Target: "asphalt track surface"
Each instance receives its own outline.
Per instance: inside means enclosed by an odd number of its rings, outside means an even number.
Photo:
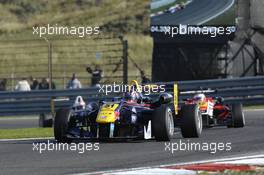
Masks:
[[[118,169],[142,167],[186,162],[222,158],[232,157],[236,155],[247,155],[264,153],[264,110],[260,111],[245,111],[246,121],[246,127],[242,128],[232,128],[221,127],[204,130],[201,138],[191,139],[188,141],[194,143],[200,142],[199,143],[207,142],[205,143],[221,142],[225,143],[230,142],[232,143],[232,151],[219,151],[214,154],[210,153],[207,151],[177,151],[173,154],[167,150],[165,151],[165,142],[157,142],[153,140],[149,141],[140,141],[105,143],[100,143],[100,147],[99,151],[87,151],[83,154],[80,154],[75,151],[62,151],[44,152],[41,154],[36,151],[32,151],[33,147],[32,143],[44,143],[48,140],[36,141],[38,140],[18,141],[0,141],[0,174],[18,174],[22,175],[31,174],[62,174],[83,173],[106,170],[114,170]],[[175,137],[171,142],[174,143],[179,143],[180,141],[187,143],[188,139],[183,139],[180,133],[177,133]],[[55,143],[53,139],[51,141]]]
[[[37,116],[34,116],[30,117],[1,117],[0,120],[0,129],[10,129],[27,128],[34,128],[39,127],[39,117]]]
[[[166,13],[152,17],[151,20],[151,25],[177,25],[182,24],[199,25],[204,23],[228,10],[232,5],[234,1],[232,0],[193,0],[193,2],[186,6],[186,8],[182,10],[178,11],[174,13]]]

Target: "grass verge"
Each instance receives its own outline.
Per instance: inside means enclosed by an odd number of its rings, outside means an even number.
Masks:
[[[15,1],[7,0],[0,3],[0,40],[0,80],[4,78],[8,78],[7,87],[11,90],[22,77],[28,78],[29,76],[33,76],[39,80],[47,75],[48,68],[47,63],[48,54],[47,43],[36,35],[32,35],[32,26],[48,26],[46,24],[62,26],[100,26],[102,35],[108,36],[114,34],[117,36],[123,35],[128,39],[129,45],[129,54],[145,71],[148,76],[150,76],[151,70],[152,46],[152,40],[149,34],[149,12],[150,14],[149,0],[122,0],[100,1],[96,0],[82,1],[47,1],[19,0]],[[53,59],[53,79],[58,89],[63,87],[69,80],[73,72],[77,74],[84,87],[90,86],[90,74],[87,74],[85,67],[95,64],[100,64],[104,72],[105,76],[101,83],[121,82],[122,78],[122,65],[118,67],[122,53],[115,50],[120,50],[119,46],[109,44],[105,45],[89,40],[89,37],[83,39],[83,41],[67,40],[67,36],[58,36],[52,35],[46,38],[50,40],[54,40],[52,57]],[[128,74],[131,79],[139,78],[139,72],[129,60],[129,72]],[[103,52],[103,56],[101,60],[96,59],[96,52]],[[16,40],[31,40],[27,42],[19,42]],[[87,47],[85,45],[94,45]],[[110,43],[113,41],[105,41]],[[117,71],[113,72],[117,67]],[[62,41],[58,40],[66,39]]]
[[[47,137],[53,137],[53,128],[25,128],[21,129],[0,129],[0,139],[11,139],[28,138]]]

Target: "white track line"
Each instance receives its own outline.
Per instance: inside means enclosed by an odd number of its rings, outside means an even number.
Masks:
[[[232,0],[232,3],[227,7],[223,10],[216,14],[210,17],[199,23],[197,24],[200,25],[201,25],[219,16],[225,12],[233,6],[235,2],[235,0]]]

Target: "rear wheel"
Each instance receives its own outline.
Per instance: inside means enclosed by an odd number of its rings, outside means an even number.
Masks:
[[[56,113],[56,114],[54,122],[54,133],[55,139],[59,142],[71,142],[71,139],[67,138],[67,136],[66,135],[69,128],[70,110],[68,109],[59,109]]]
[[[172,138],[174,131],[174,123],[172,111],[168,106],[169,105],[162,105],[154,111],[152,121],[152,130],[156,140],[159,141],[170,141],[171,137]]]
[[[203,125],[202,122],[202,116],[199,110],[199,106],[195,104],[193,105],[184,105],[182,108],[181,115],[182,119],[181,132],[183,137],[186,138],[191,138],[200,137],[202,130]]]
[[[232,115],[233,127],[237,128],[242,127],[246,126],[245,125],[245,120],[243,110],[242,104],[233,104],[232,107]]]

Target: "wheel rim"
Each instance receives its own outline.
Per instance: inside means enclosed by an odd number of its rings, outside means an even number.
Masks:
[[[171,111],[169,107],[167,110],[167,122],[168,132],[170,136],[172,136],[174,132],[174,127],[173,116]]]

